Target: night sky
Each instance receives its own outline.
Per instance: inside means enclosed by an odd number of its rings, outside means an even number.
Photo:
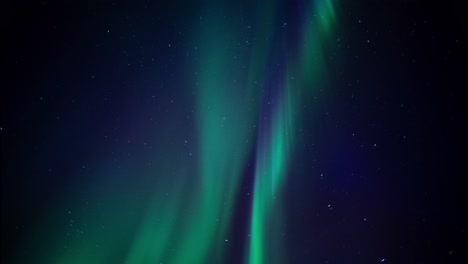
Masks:
[[[468,25],[461,1],[364,0],[360,1],[314,0],[108,1],[6,1],[1,6],[2,79],[0,84],[1,196],[1,263],[11,264],[172,264],[227,263],[237,264],[378,263],[464,263],[468,260],[467,127],[465,90],[468,86]]]

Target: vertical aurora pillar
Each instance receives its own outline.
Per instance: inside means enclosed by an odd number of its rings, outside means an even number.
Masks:
[[[303,35],[299,42],[298,53],[301,58],[287,58],[287,67],[284,71],[284,79],[274,80],[274,83],[282,83],[275,94],[275,105],[264,107],[272,109],[263,114],[269,122],[263,122],[257,137],[255,181],[251,217],[250,242],[246,262],[250,264],[277,263],[285,263],[285,250],[282,244],[282,234],[285,230],[282,222],[283,208],[281,193],[282,185],[286,181],[288,168],[293,153],[295,132],[299,128],[295,125],[301,118],[301,106],[306,99],[302,95],[312,94],[319,83],[324,66],[323,59],[323,48],[332,30],[335,20],[335,10],[331,0],[320,0],[311,3],[303,21]]]

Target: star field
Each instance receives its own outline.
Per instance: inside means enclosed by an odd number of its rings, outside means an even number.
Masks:
[[[334,0],[210,1],[50,1],[4,2],[2,17],[3,74],[0,101],[2,263],[106,264],[196,263],[462,263],[467,257],[466,162],[467,156],[465,87],[466,83],[467,27],[460,3],[456,1],[344,1]]]

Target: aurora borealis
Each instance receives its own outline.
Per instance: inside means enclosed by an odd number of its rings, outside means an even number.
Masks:
[[[2,203],[2,263],[107,264],[161,264],[242,263],[246,264],[319,263],[457,263],[467,258],[466,209],[466,119],[461,87],[467,82],[464,72],[467,36],[456,4],[420,4],[402,1],[277,0],[265,1],[108,1],[6,3],[4,24],[8,71],[2,83],[1,151]]]

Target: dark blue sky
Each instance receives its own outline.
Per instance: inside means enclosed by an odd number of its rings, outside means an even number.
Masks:
[[[218,1],[105,1],[8,1],[2,4],[2,70],[0,103],[2,263],[94,263],[183,263],[184,255],[198,257],[193,263],[246,263],[255,250],[253,220],[257,214],[264,218],[259,236],[264,242],[265,263],[460,263],[466,259],[467,229],[467,137],[465,88],[467,84],[467,23],[459,1],[333,1],[336,19],[328,31],[313,24],[321,1]],[[257,170],[274,164],[275,147],[286,145],[280,188],[269,200],[258,190],[264,180]],[[313,34],[320,38],[317,52],[322,60],[311,70],[297,63],[308,58],[304,38],[310,21]],[[200,229],[200,254],[181,249],[197,246],[190,239],[191,230]],[[211,230],[212,212],[224,223]],[[212,129],[213,119],[219,116],[224,129]],[[256,199],[263,201],[261,213],[255,209]],[[168,225],[158,224],[160,219],[168,219]],[[292,80],[290,89],[282,81]],[[202,179],[211,173],[208,184]],[[211,160],[208,170],[204,159]],[[289,101],[289,93],[298,96]],[[267,146],[270,138],[278,139]],[[145,234],[155,239],[144,240]]]

